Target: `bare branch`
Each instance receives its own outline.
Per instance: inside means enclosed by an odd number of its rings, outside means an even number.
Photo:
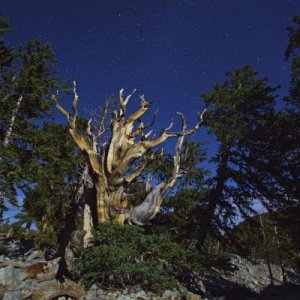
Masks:
[[[79,98],[78,93],[77,95],[76,85],[76,81],[73,81],[73,89],[74,97],[72,105],[73,113],[72,121],[73,123],[74,129],[76,125],[76,121],[78,116],[78,111],[77,106]]]
[[[173,126],[173,122],[165,129],[164,129],[158,137],[153,139],[150,141],[145,141],[144,144],[147,149],[149,149],[157,146],[161,144],[167,140],[167,138],[184,136],[194,134],[199,128],[203,123],[203,117],[207,109],[203,109],[205,110],[200,114],[199,115],[199,120],[193,128],[189,130],[186,129],[186,121],[184,116],[182,113],[178,113],[181,118],[182,122],[182,128],[180,132],[171,132],[169,131],[172,126]]]
[[[146,101],[144,95],[142,95],[140,96],[141,102],[140,109],[138,110],[134,113],[128,118],[127,123],[129,125],[131,125],[137,120],[148,110],[150,106],[150,102]]]
[[[159,111],[159,109],[157,109],[154,114],[152,120],[149,124],[143,126],[145,127],[142,129],[146,129],[154,125],[156,118],[156,116]]]
[[[136,91],[136,89],[134,89],[132,93],[127,96],[124,102],[125,108],[127,106],[128,102],[132,96]]]
[[[109,101],[106,101],[104,105],[104,111],[103,109],[101,120],[99,124],[96,136],[98,139],[105,131],[105,121],[107,116],[109,104]]]
[[[182,124],[181,131],[177,133],[172,133],[168,132],[170,126],[161,133],[159,137],[149,142],[145,142],[146,147],[152,147],[158,145],[170,137],[178,136],[178,140],[175,147],[174,164],[172,175],[166,182],[162,182],[154,187],[141,204],[134,208],[128,216],[128,221],[140,225],[145,225],[157,214],[160,209],[163,199],[164,194],[166,193],[168,189],[173,187],[180,176],[182,176],[182,172],[180,170],[180,154],[185,136],[193,133],[199,128],[203,121],[203,117],[206,110],[204,110],[200,116],[199,114],[199,120],[195,126],[191,129],[187,131],[187,125],[185,117],[182,113],[177,113],[181,118]],[[149,191],[150,189],[150,184],[149,179],[146,184],[146,190]]]
[[[144,127],[144,123],[143,125],[142,121],[136,129],[135,132],[134,132],[128,136],[130,139],[133,139],[137,137],[141,134],[143,133]]]
[[[174,124],[174,122],[172,121],[167,128],[162,131],[166,132],[172,128]]]
[[[154,130],[152,130],[146,134],[145,135],[144,130],[152,126],[155,122],[156,116],[159,110],[157,109],[154,114],[151,122],[150,123],[146,125],[142,122],[140,124],[136,129],[136,131],[128,136],[131,139],[133,139],[141,135],[142,139],[145,140],[150,136],[153,131]]]
[[[76,81],[73,81],[73,88],[74,98],[72,104],[73,116],[71,117],[69,112],[68,112],[58,103],[57,98],[55,95],[52,95],[52,99],[54,102],[57,109],[66,117],[70,128],[74,129],[75,131],[76,126],[76,122],[78,115],[78,111],[77,106],[79,98],[76,88]]]
[[[99,161],[99,155],[96,151],[95,142],[94,136],[91,130],[91,121],[90,119],[87,125],[86,132],[93,140],[92,147],[90,142],[83,136],[76,131],[76,122],[78,115],[77,105],[79,98],[76,89],[76,83],[74,80],[73,85],[74,99],[72,104],[73,114],[72,118],[69,113],[58,103],[56,96],[53,95],[52,98],[58,110],[67,118],[69,126],[69,131],[74,141],[81,151],[87,154],[91,168],[97,174],[102,176],[102,167]]]
[[[143,140],[147,140],[150,135],[152,134],[153,130],[150,130],[148,133],[143,135]]]
[[[89,119],[88,124],[87,122],[87,127],[86,131],[88,135],[88,136],[92,137],[93,135],[91,131],[91,125],[92,119]]]
[[[120,100],[120,117],[125,115],[126,107],[129,101],[132,96],[136,91],[136,89],[134,89],[132,93],[127,96],[125,100],[124,98],[124,91],[123,87],[120,91],[119,102]]]
[[[207,108],[205,108],[200,115],[200,112],[198,115],[198,121],[195,125],[194,127],[189,130],[186,130],[186,126],[185,124],[185,128],[181,130],[182,131],[177,133],[173,133],[171,134],[176,134],[177,136],[184,135],[190,135],[195,133],[200,127],[203,123],[203,118],[207,110]],[[183,123],[183,119],[184,119],[184,123],[185,121],[186,123],[184,115],[181,113],[176,113],[179,114]]]
[[[150,161],[154,160],[155,156],[153,153],[151,156],[145,158],[141,164],[135,169],[133,173],[125,178],[125,181],[129,184],[139,176],[143,171],[147,165]]]
[[[174,165],[173,169],[172,176],[169,180],[166,186],[166,188],[170,188],[174,186],[178,177],[179,177],[183,174],[180,173],[180,154],[182,147],[185,135],[184,135],[179,136],[179,137],[175,147],[175,154],[173,159],[174,161]],[[177,113],[180,115],[182,122],[182,132],[185,132],[187,127],[186,119],[182,113]]]
[[[57,98],[55,95],[52,95],[52,99],[54,102],[56,107],[67,119],[69,123],[69,124],[70,126],[70,122],[69,122],[70,118],[70,114],[58,103]]]
[[[7,145],[9,144],[13,129],[18,113],[22,102],[23,100],[23,95],[21,95],[18,99],[16,105],[16,106],[13,110],[13,111],[9,124],[8,129],[7,129],[3,143],[4,148],[5,147],[9,146]]]
[[[145,186],[145,190],[147,193],[150,192],[151,188],[151,184],[152,178],[149,176],[146,182]]]

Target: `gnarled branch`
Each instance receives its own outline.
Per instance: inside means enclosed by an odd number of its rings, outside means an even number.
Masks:
[[[168,133],[170,126],[162,132],[162,134],[156,140],[152,140],[150,146],[157,145],[168,138],[168,137],[177,136],[179,137],[175,148],[175,154],[173,159],[174,165],[172,175],[166,182],[162,182],[152,189],[143,202],[132,210],[128,217],[128,221],[140,225],[145,225],[157,214],[160,209],[162,203],[163,197],[167,190],[175,185],[176,181],[183,174],[180,170],[180,155],[185,135],[193,134],[200,127],[203,121],[203,117],[206,110],[204,110],[200,116],[199,114],[199,120],[195,126],[191,129],[187,131],[187,125],[185,117],[182,113],[178,113],[181,118],[182,122],[182,127],[180,132],[176,133]],[[150,185],[149,181],[147,181],[146,186],[148,191]]]

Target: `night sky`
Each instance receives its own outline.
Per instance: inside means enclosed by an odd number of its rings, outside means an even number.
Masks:
[[[58,67],[62,77],[77,80],[80,97],[80,109],[84,113],[85,109],[98,106],[106,96],[116,95],[122,86],[128,92],[135,88],[153,102],[153,107],[160,107],[157,129],[165,125],[176,116],[176,111],[184,112],[192,124],[196,119],[196,111],[202,110],[203,106],[200,95],[212,88],[215,82],[225,80],[225,72],[246,64],[251,64],[263,74],[270,76],[272,84],[282,84],[282,96],[287,91],[289,76],[289,66],[284,60],[283,54],[287,43],[287,33],[285,29],[293,16],[300,13],[300,1],[276,0],[271,1],[255,0],[239,0],[233,1],[210,0],[204,1],[128,0],[2,0],[0,7],[10,19],[13,30],[6,38],[11,44],[16,45],[38,36],[44,41],[52,44],[59,61]],[[201,134],[197,134],[196,139],[202,139]],[[132,101],[138,106],[138,98]],[[213,148],[216,143],[211,143],[209,147]]]

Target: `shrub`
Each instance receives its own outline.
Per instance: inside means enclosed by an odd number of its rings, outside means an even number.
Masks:
[[[143,229],[136,226],[121,226],[113,224],[101,225],[94,233],[91,246],[83,250],[81,257],[76,262],[76,266],[86,282],[91,283],[96,282],[101,283],[103,287],[123,287],[126,285],[139,285],[143,288],[155,291],[160,291],[166,289],[174,288],[178,286],[178,282],[173,275],[199,267],[197,263],[197,257],[192,251],[183,249],[179,245],[172,241],[168,235],[144,234]]]

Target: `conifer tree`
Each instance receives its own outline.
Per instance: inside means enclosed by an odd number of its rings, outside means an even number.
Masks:
[[[291,25],[287,27],[289,33],[288,38],[288,44],[285,53],[285,59],[291,61],[291,82],[289,94],[287,98],[288,102],[296,106],[296,107],[300,108],[300,15],[294,16],[293,21]]]
[[[70,197],[79,177],[74,159],[78,158],[66,134],[66,130],[63,126],[52,124],[51,97],[54,90],[63,88],[63,83],[56,77],[56,61],[51,45],[44,44],[38,39],[30,41],[24,46],[12,47],[7,46],[3,35],[9,31],[9,24],[8,19],[1,15],[0,21],[1,31],[0,50],[1,54],[0,65],[0,180],[1,206],[1,216],[8,203],[18,206],[22,205],[21,221],[30,224],[35,221],[42,233],[44,227],[51,233],[58,234]],[[70,155],[68,162],[63,157],[64,152]],[[20,195],[24,195],[23,204],[20,200]],[[67,168],[72,165],[71,169]]]
[[[268,86],[268,78],[258,78],[258,72],[254,70],[251,66],[248,65],[227,74],[228,78],[224,83],[215,85],[213,89],[203,95],[204,100],[209,109],[206,124],[210,133],[215,135],[219,144],[216,156],[213,158],[216,165],[216,174],[211,180],[211,184],[210,191],[205,194],[204,202],[206,202],[205,210],[201,212],[199,216],[200,222],[200,227],[198,239],[198,247],[202,245],[207,235],[211,228],[213,222],[220,228],[224,230],[229,226],[234,225],[234,219],[237,215],[246,216],[250,213],[253,213],[253,200],[265,197],[265,193],[268,188],[266,183],[254,188],[254,184],[257,178],[255,172],[253,172],[253,165],[257,162],[249,159],[250,144],[256,143],[258,141],[254,133],[257,128],[262,128],[266,123],[269,116],[273,114],[274,110],[275,98],[274,92],[276,88]]]

